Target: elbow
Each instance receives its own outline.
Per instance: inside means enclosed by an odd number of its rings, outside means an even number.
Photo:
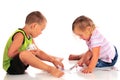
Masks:
[[[12,55],[12,52],[8,51],[8,57],[10,58],[14,57]]]
[[[8,56],[9,58],[13,58],[14,56],[15,51],[11,50],[13,49],[8,49]]]
[[[9,58],[13,58],[14,56],[18,54],[18,51],[14,51],[8,50],[8,56]]]
[[[8,56],[9,58],[13,58],[14,56],[18,54],[18,51],[13,49],[14,48],[9,48],[8,51]]]

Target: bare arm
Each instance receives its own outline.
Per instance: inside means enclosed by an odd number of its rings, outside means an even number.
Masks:
[[[31,50],[33,54],[34,54],[41,59],[46,61],[53,62],[51,61],[55,60],[46,53],[38,48],[33,39],[33,44],[35,45],[36,49],[35,50]]]
[[[97,48],[93,48],[92,53],[93,53],[92,56],[90,63],[88,67],[93,70],[95,67],[97,63],[99,56],[100,51],[100,47],[95,47]]]
[[[91,73],[94,69],[97,63],[100,51],[100,47],[96,47],[92,49],[92,56],[89,64],[87,68],[86,68],[81,72],[86,73]]]
[[[87,61],[89,61],[92,56],[92,54],[90,50],[89,49],[86,53],[82,54],[82,56],[78,62],[79,67],[80,66],[83,66],[84,63],[85,65]]]
[[[49,55],[43,51],[38,48],[35,43],[33,39],[33,44],[35,45],[37,49],[35,50],[31,50],[33,54],[40,58],[42,60],[48,61],[51,62],[58,68],[60,66],[63,70],[64,68],[64,66],[61,61],[55,60],[57,59],[53,56]]]
[[[41,59],[46,61],[53,62],[55,59],[43,51],[41,50],[39,50],[39,54],[36,55]]]
[[[18,33],[14,35],[12,44],[10,46],[8,52],[8,56],[12,58],[13,57],[19,53],[18,50],[19,48],[22,44],[24,36],[20,33]]]

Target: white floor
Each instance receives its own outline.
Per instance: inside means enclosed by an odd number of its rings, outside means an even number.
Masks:
[[[71,71],[69,71],[69,68],[73,66],[76,62],[77,61],[68,61],[68,56],[71,51],[72,51],[71,49],[69,53],[68,51],[68,54],[64,52],[61,51],[60,53],[64,53],[62,54],[52,54],[55,55],[59,55],[60,57],[63,56],[64,58],[63,62],[65,69],[64,71],[65,73],[62,77],[58,78],[53,77],[52,75],[44,71],[42,71],[32,67],[30,67],[26,70],[26,74],[20,75],[10,75],[6,74],[6,73],[2,68],[2,52],[0,55],[1,59],[0,57],[0,80],[120,80],[120,59],[118,56],[118,60],[114,67],[114,69],[110,67],[108,68],[96,68],[93,72],[93,73],[88,74],[84,74],[79,71],[82,68],[78,67],[80,68],[75,68]],[[118,50],[118,55],[120,52],[120,48],[119,50],[120,46],[117,41],[117,44],[115,44]],[[52,65],[51,62],[50,65]],[[48,61],[47,63],[49,64]],[[57,51],[59,52],[59,50]]]
[[[118,62],[119,63],[118,61],[116,65],[115,64],[115,69],[111,68],[96,68],[93,73],[88,74],[84,74],[79,71],[81,68],[74,68],[74,69],[70,71],[69,69],[73,64],[74,66],[75,61],[71,61],[69,62],[68,60],[64,60],[63,62],[65,65],[65,71],[64,69],[65,74],[60,78],[56,78],[54,77],[50,74],[46,72],[36,69],[32,67],[29,67],[26,72],[26,74],[20,75],[10,75],[6,74],[3,70],[1,71],[0,72],[1,77],[0,77],[1,79],[0,80],[69,80],[67,79],[72,80],[120,80],[120,70]]]
[[[76,39],[78,38],[74,37],[73,39],[73,34],[71,28],[73,20],[78,16],[83,15],[85,15],[93,19],[97,27],[101,29],[102,34],[106,34],[104,35],[117,46],[120,55],[120,36],[116,36],[120,34],[119,25],[120,27],[119,21],[120,17],[119,8],[119,0],[91,0],[23,0],[0,0],[0,8],[1,12],[0,19],[1,24],[0,22],[1,27],[0,32],[0,40],[1,38],[0,45],[0,80],[120,80],[120,60],[118,60],[117,64],[114,66],[118,69],[105,68],[99,69],[95,69],[93,73],[89,74],[83,74],[77,70],[75,69],[71,71],[67,71],[71,66],[75,64],[75,62],[69,62],[67,59],[69,54],[72,53],[80,53],[85,51],[86,47],[83,42]],[[65,59],[63,61],[65,68],[65,75],[60,78],[56,78],[49,74],[43,71],[30,67],[27,69],[26,74],[20,75],[8,75],[2,68],[3,49],[4,49],[7,40],[11,33],[18,28],[20,28],[24,25],[24,21],[25,17],[29,12],[33,11],[36,10],[40,11],[46,16],[47,20],[48,21],[47,26],[43,33],[40,37],[36,39],[36,42],[40,48],[50,54],[57,56],[63,56]]]

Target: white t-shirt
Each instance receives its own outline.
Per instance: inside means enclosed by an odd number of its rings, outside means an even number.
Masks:
[[[91,37],[89,41],[86,41],[87,44],[89,49],[92,51],[92,48],[100,46],[100,52],[99,59],[103,60],[103,61],[111,63],[113,61],[110,59],[113,59],[115,55],[115,50],[114,45],[111,45],[103,36],[96,28],[93,32]]]

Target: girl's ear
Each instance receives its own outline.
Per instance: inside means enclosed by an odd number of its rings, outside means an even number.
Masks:
[[[87,29],[87,31],[91,31],[91,27],[89,26],[85,29]]]
[[[91,34],[92,32],[92,30],[90,26],[89,25],[86,29],[87,34]]]

